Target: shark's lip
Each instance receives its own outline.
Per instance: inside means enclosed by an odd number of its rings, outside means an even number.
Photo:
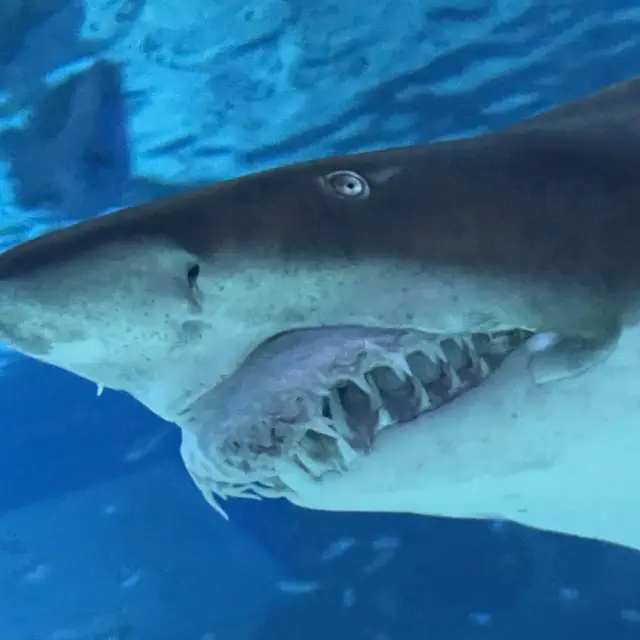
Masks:
[[[258,396],[258,402],[245,412],[244,420],[234,413],[233,387],[215,389],[210,398],[200,399],[210,403],[205,413],[195,411],[198,422],[219,420],[225,414],[229,421],[223,425],[200,425],[200,430],[184,429],[181,451],[187,469],[209,503],[224,514],[215,497],[287,497],[293,493],[286,479],[293,473],[318,482],[327,474],[347,473],[353,462],[370,451],[382,431],[397,429],[423,415],[453,401],[488,378],[511,352],[522,345],[533,333],[519,329],[482,333],[443,335],[381,329],[372,334],[370,349],[356,358],[335,358],[321,375],[309,377],[306,388],[274,391],[267,385],[274,380],[269,375],[279,358],[301,365],[293,355],[309,334],[275,336],[268,344],[271,358],[253,354],[235,374],[235,384],[248,381]],[[211,412],[211,404],[225,407],[227,411]],[[260,397],[258,393],[260,384],[270,392]],[[210,437],[215,428],[223,437]],[[351,352],[346,345],[343,353]]]

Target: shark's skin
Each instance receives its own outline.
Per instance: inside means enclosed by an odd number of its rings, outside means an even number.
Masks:
[[[625,328],[618,346],[607,360],[577,376],[537,386],[528,373],[529,350],[527,346],[512,354],[486,382],[435,412],[424,414],[412,422],[381,432],[369,455],[358,458],[346,474],[334,474],[313,482],[293,466],[286,480],[295,493],[287,497],[297,505],[321,510],[399,512],[462,518],[499,518],[546,530],[614,543],[640,550],[640,511],[637,506],[640,479],[637,381],[640,375],[640,327]]]
[[[0,255],[0,339],[24,353],[92,380],[100,385],[129,392],[159,416],[177,423],[193,401],[222,381],[255,346],[280,331],[305,327],[353,324],[372,327],[412,328],[445,333],[518,327],[556,333],[562,338],[556,347],[533,361],[534,377],[541,382],[581,371],[610,351],[635,305],[640,285],[640,259],[638,254],[640,185],[640,80],[635,80],[503,132],[466,139],[309,162],[258,173],[86,221],[26,243]]]
[[[621,330],[631,335],[640,297],[640,215],[640,78],[503,131],[468,139],[309,162],[255,174],[86,221],[26,243],[0,255],[0,339],[24,353],[108,387],[128,392],[158,415],[183,428],[183,457],[195,456],[191,470],[203,476],[226,471],[215,467],[215,450],[224,439],[213,419],[208,398],[248,361],[255,350],[283,331],[336,328],[336,340],[348,341],[340,332],[348,325],[376,331],[413,331],[451,334],[519,328],[558,335],[557,344],[534,355],[522,351],[485,384],[411,424],[379,431],[369,454],[354,458],[348,471],[316,479],[283,459],[278,471],[295,503],[312,508],[411,512],[466,517],[503,517],[538,527],[640,547],[634,513],[635,454],[640,451],[631,396],[599,395],[603,381],[621,379],[631,342],[617,346]]]

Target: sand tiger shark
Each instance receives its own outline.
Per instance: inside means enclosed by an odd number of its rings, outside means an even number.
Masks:
[[[620,333],[634,327],[640,295],[640,168],[640,79],[618,85],[504,130],[464,139],[311,161],[257,173],[85,221],[26,242],[0,255],[0,338],[23,353],[89,379],[99,386],[128,392],[157,415],[183,429],[182,455],[192,478],[214,506],[229,495],[284,496],[306,507],[409,511],[471,517],[516,517],[529,508],[528,525],[618,541],[613,532],[597,527],[604,501],[619,524],[628,516],[617,471],[595,484],[554,472],[563,446],[579,453],[582,471],[588,466],[585,427],[552,411],[546,430],[539,431],[540,402],[568,394],[580,404],[579,380],[590,381],[620,349]],[[518,465],[538,470],[525,481],[542,486],[567,481],[567,500],[590,510],[570,526],[559,505],[517,486],[517,509],[506,508],[505,496]],[[495,465],[485,459],[487,446],[475,446],[488,428],[474,430],[474,420],[508,422],[509,394],[531,386],[549,391],[530,393],[519,412],[518,438],[502,428],[485,437],[494,452]],[[493,375],[525,351],[526,375],[512,375],[521,385],[492,383]],[[629,452],[629,438],[608,434],[610,466]],[[431,422],[450,427],[451,438],[429,435]],[[482,483],[486,474],[500,477],[491,487]],[[600,501],[586,499],[595,485]],[[339,485],[347,498],[330,497]],[[372,480],[370,492],[356,490]],[[549,336],[542,349],[538,336]]]

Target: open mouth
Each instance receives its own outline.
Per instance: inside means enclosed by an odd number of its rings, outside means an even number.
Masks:
[[[187,469],[207,500],[221,512],[215,497],[285,497],[292,493],[283,478],[282,468],[294,469],[319,482],[326,473],[345,473],[357,458],[367,454],[375,445],[377,436],[384,430],[398,428],[424,413],[437,410],[487,379],[513,350],[521,346],[533,333],[521,329],[447,336],[418,332],[372,330],[352,327],[340,329],[300,330],[275,336],[257,349],[227,381],[196,402],[184,424],[182,453]]]

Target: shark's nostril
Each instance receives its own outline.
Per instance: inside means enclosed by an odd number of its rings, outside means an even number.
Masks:
[[[194,288],[196,284],[198,278],[200,274],[200,265],[196,263],[190,266],[187,271],[187,280],[190,288]]]
[[[191,311],[197,314],[202,314],[202,296],[197,284],[200,273],[200,265],[197,263],[192,263],[187,270],[187,282],[189,290],[189,304]]]

